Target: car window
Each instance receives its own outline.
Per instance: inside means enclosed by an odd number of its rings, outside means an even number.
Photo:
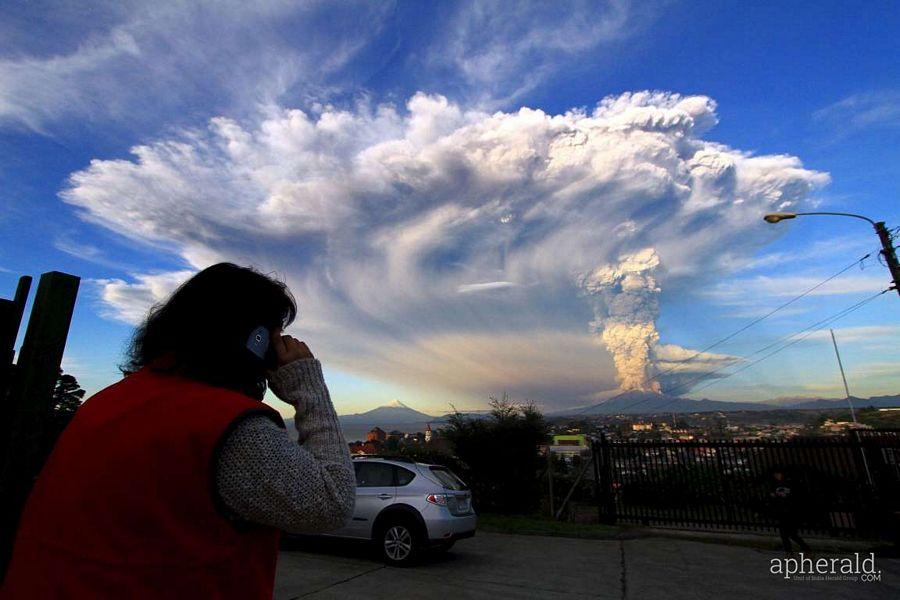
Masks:
[[[429,468],[431,471],[442,485],[447,489],[454,490],[467,490],[468,486],[451,471],[444,467],[433,466]]]
[[[393,486],[394,477],[392,465],[380,463],[366,462],[358,462],[354,464],[356,472],[357,487],[384,487]]]
[[[394,467],[396,474],[396,486],[404,486],[408,484],[415,478],[416,474],[408,469],[401,467],[396,466]]]

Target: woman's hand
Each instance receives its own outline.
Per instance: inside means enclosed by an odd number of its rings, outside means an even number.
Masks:
[[[298,411],[298,415],[305,414],[308,409],[310,386],[325,386],[321,379],[321,368],[316,361],[309,361],[315,357],[305,343],[291,336],[283,335],[280,330],[273,335],[271,343],[276,365],[272,370],[266,371],[270,390],[281,400],[296,407]],[[297,363],[292,366],[286,366],[293,363]],[[307,361],[302,363],[297,361]]]
[[[281,335],[280,332],[273,338],[272,343],[276,356],[276,369],[297,360],[315,358],[306,343],[288,335]]]

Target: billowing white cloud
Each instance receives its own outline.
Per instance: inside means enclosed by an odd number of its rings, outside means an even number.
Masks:
[[[404,107],[360,105],[349,111],[323,105],[314,112],[278,110],[249,123],[216,117],[205,131],[195,130],[133,148],[133,160],[97,160],[73,175],[62,197],[86,218],[130,238],[173,248],[196,269],[225,258],[284,275],[302,304],[300,328],[330,361],[348,370],[393,381],[465,391],[539,393],[543,403],[561,405],[611,387],[658,389],[651,365],[673,349],[658,343],[659,290],[698,284],[738,263],[779,234],[758,217],[765,212],[800,207],[829,177],[804,168],[798,158],[782,155],[754,156],[702,138],[716,122],[715,103],[707,97],[638,91],[604,99],[593,110],[551,115],[530,108],[492,114],[465,110],[440,96],[415,94]],[[133,323],[164,288],[145,276],[134,284],[110,281],[106,298],[122,318]]]

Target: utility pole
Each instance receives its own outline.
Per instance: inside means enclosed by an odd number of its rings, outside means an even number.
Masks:
[[[851,399],[849,389],[844,370],[833,330],[834,329],[830,329],[830,332],[838,363],[845,390],[846,399],[849,406],[852,420],[856,425],[857,421],[853,405]]]
[[[884,258],[891,275],[894,289],[900,294],[900,263],[898,260],[896,250],[893,245],[893,239],[890,231],[888,231],[883,221],[874,223],[874,227],[882,245],[882,249],[881,254]]]
[[[849,406],[853,424],[858,424],[855,414],[850,395],[849,389],[846,378],[833,329],[830,329],[831,336],[844,386],[846,395],[846,399]],[[858,429],[854,429],[853,434],[856,441],[859,445],[860,453],[868,484],[873,487],[874,484],[867,458]]]
[[[877,222],[865,216],[851,213],[829,212],[810,212],[800,213],[778,212],[765,215],[763,219],[768,223],[774,224],[784,220],[794,219],[800,216],[836,216],[853,218],[863,220],[872,225],[882,245],[882,249],[879,254],[883,256],[892,278],[892,286],[888,289],[894,289],[900,296],[900,262],[898,262],[897,253],[893,245],[893,234],[887,229],[884,221]]]

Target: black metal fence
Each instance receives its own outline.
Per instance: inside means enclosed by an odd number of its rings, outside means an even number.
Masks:
[[[601,438],[592,444],[595,490],[600,521],[607,523],[634,523],[655,526],[725,530],[770,530],[776,528],[781,508],[772,493],[777,485],[774,473],[778,471],[791,488],[793,513],[803,531],[822,535],[890,538],[897,536],[897,517],[900,512],[900,430],[871,430],[843,436],[743,441],[612,441]]]

